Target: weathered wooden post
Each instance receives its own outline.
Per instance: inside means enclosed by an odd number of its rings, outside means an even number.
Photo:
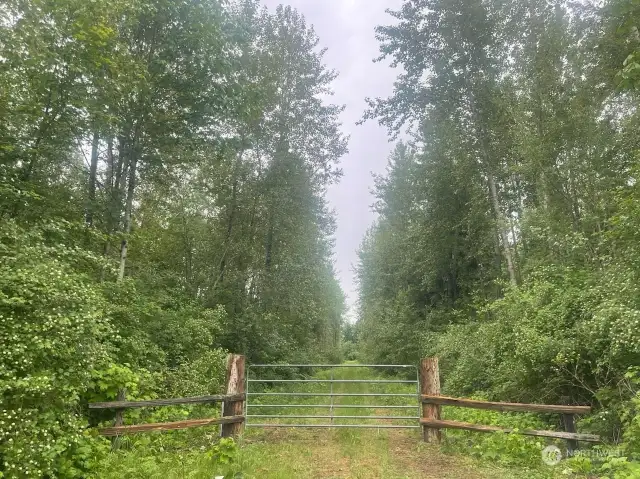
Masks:
[[[422,359],[420,365],[420,389],[421,395],[440,395],[440,388],[439,365],[437,357]],[[441,419],[441,405],[422,403],[422,416],[424,419],[437,420]],[[423,426],[423,440],[430,443],[440,443],[441,439],[441,429]]]
[[[114,427],[124,426],[124,408],[117,408],[115,414]],[[119,388],[116,398],[117,401],[126,401],[126,388]],[[115,450],[119,449],[120,445],[120,436],[116,435],[112,440],[112,449]]]
[[[226,384],[226,394],[232,395],[245,394],[245,355],[230,354],[227,359]],[[236,400],[232,401],[223,401],[223,417],[230,416],[243,416],[244,400]],[[233,437],[242,434],[244,422],[223,424],[221,433],[222,437]]]
[[[565,413],[561,416],[563,417],[564,429],[567,432],[572,433],[576,433],[576,428],[575,426],[574,415],[572,414]],[[570,439],[566,441],[568,445],[568,450],[571,454],[578,449],[578,441],[574,439]]]
[[[569,412],[564,412],[566,413],[562,413],[562,420],[565,431],[571,433],[576,433],[576,429],[575,425],[574,414]],[[579,446],[577,440],[573,439],[567,439],[567,449],[570,455],[573,454],[573,451],[577,450]],[[571,401],[569,396],[562,396],[560,399],[560,404],[565,405],[570,405]]]

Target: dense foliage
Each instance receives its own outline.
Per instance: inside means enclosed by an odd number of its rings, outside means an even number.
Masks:
[[[376,118],[395,135],[410,127],[410,140],[399,143],[390,160],[387,174],[377,179],[375,208],[380,217],[362,244],[358,269],[360,293],[359,333],[364,354],[374,362],[414,362],[417,357],[437,354],[441,359],[445,390],[456,395],[480,394],[493,399],[532,402],[592,403],[599,412],[581,425],[616,441],[626,438],[627,453],[638,455],[638,370],[632,367],[640,364],[640,253],[638,249],[640,224],[638,73],[640,6],[635,0],[610,0],[593,5],[588,2],[411,0],[392,13],[394,24],[377,28],[382,54],[404,68],[391,98],[371,100],[366,118]]]
[[[114,399],[119,389],[127,388],[127,397],[200,395],[220,391],[225,351],[244,353],[253,361],[310,361],[338,357],[343,296],[334,274],[331,248],[334,223],[324,198],[325,189],[342,175],[336,165],[348,146],[337,119],[343,107],[327,102],[335,72],[326,68],[315,32],[295,10],[283,6],[270,13],[253,1],[112,0],[99,2],[79,0],[7,0],[0,5],[0,395],[0,477],[86,477],[105,447],[86,427],[111,418],[86,413],[87,401]]]
[[[447,392],[513,401],[589,403],[596,409],[579,427],[604,435],[633,460],[640,456],[640,118],[640,5],[637,0],[584,1],[406,0],[389,25],[377,28],[382,56],[403,67],[391,98],[370,100],[366,118],[377,118],[395,136],[410,131],[392,154],[387,175],[375,179],[377,222],[368,233],[359,252],[360,321],[341,332],[344,297],[333,272],[332,241],[335,225],[325,199],[326,188],[342,176],[337,164],[348,148],[338,118],[343,108],[328,101],[336,73],[325,66],[318,38],[299,13],[285,6],[268,13],[254,0],[106,0],[4,0],[0,10],[0,477],[91,477],[110,446],[92,428],[110,418],[88,413],[87,402],[112,399],[125,388],[128,398],[199,395],[220,391],[226,351],[245,353],[252,362],[334,362],[343,357],[382,363],[415,363],[420,356],[439,355]],[[483,445],[527,458],[537,449],[523,439],[492,437]],[[620,457],[596,466],[612,477],[637,477],[637,464]],[[202,410],[176,408],[135,418],[160,420],[202,414]],[[192,456],[194,462],[225,456],[223,442],[206,457]],[[141,469],[159,471],[152,460]],[[519,424],[538,426],[527,416]]]

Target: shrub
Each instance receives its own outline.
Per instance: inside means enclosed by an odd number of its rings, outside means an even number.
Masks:
[[[169,395],[173,397],[194,396],[207,395],[220,393],[224,384],[226,369],[226,358],[227,352],[221,349],[214,349],[201,354],[198,358],[185,362],[175,369],[167,373],[167,390]]]
[[[84,430],[87,425],[81,410],[81,397],[92,382],[91,371],[102,367],[108,357],[102,343],[111,331],[103,314],[104,304],[101,296],[73,265],[99,260],[80,249],[64,246],[61,236],[61,224],[52,223],[28,230],[23,229],[11,220],[0,225],[0,344],[0,395],[2,402],[0,417],[0,471],[7,477],[81,477],[93,454],[92,447],[100,448],[101,441],[90,440]]]
[[[446,433],[446,447],[454,451],[472,455],[477,457],[506,465],[528,466],[536,468],[542,466],[541,453],[545,443],[539,438],[534,438],[513,433],[494,433],[486,434],[474,432],[451,430]],[[536,415],[519,413],[508,414],[489,411],[462,408],[444,407],[443,414],[446,419],[485,425],[494,425],[519,429],[544,429],[544,424]]]

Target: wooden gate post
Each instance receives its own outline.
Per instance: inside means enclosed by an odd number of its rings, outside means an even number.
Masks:
[[[125,409],[121,408],[117,408],[115,414],[114,427],[124,426],[124,413]],[[126,401],[126,388],[119,388],[117,394],[116,401]],[[120,442],[121,444],[120,436],[116,435],[112,440],[112,450],[116,450],[120,448]]]
[[[575,421],[573,413],[562,413],[562,420],[565,432],[576,433]],[[571,440],[567,440],[567,450],[569,454],[578,449],[578,441],[574,439],[569,439]],[[570,396],[560,396],[560,404],[565,405],[571,405]]]
[[[421,394],[434,395],[440,395],[440,388],[439,365],[437,357],[422,359],[420,365],[420,390]],[[422,403],[422,418],[440,420],[441,418],[441,406],[434,404],[428,404]],[[430,443],[440,443],[441,439],[441,433],[440,429],[423,426],[423,440]]]
[[[226,383],[226,394],[241,394],[245,393],[245,355],[229,354],[227,360]],[[223,401],[223,416],[243,416],[244,400],[239,401]],[[233,437],[242,434],[244,422],[238,423],[223,424],[221,432],[222,437]]]

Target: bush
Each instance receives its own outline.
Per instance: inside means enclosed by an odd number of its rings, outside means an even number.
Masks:
[[[341,354],[343,359],[347,361],[354,361],[358,359],[358,354],[357,345],[353,342],[349,340],[343,340],[341,344]]]
[[[224,385],[226,370],[226,360],[227,352],[221,349],[214,349],[201,354],[199,357],[182,364],[177,368],[167,373],[167,392],[172,397],[196,396],[216,394],[221,393]]]
[[[533,272],[522,286],[508,290],[503,298],[487,305],[483,311],[488,321],[478,321],[471,324],[451,327],[439,339],[434,352],[442,357],[443,369],[447,388],[453,393],[486,392],[492,397],[504,400],[521,400],[526,402],[559,401],[568,398],[576,402],[588,403],[595,400],[595,391],[606,388],[616,388],[629,366],[640,362],[640,330],[637,326],[640,309],[631,300],[627,301],[599,273],[593,274],[568,268],[545,267]]]
[[[137,447],[127,450],[121,450],[108,455],[100,464],[99,468],[91,478],[99,479],[118,479],[122,478],[133,479],[182,479],[186,477],[201,479],[210,479],[216,476],[223,476],[229,479],[239,478],[243,477],[240,461],[240,450],[232,438],[212,439],[215,435],[200,432],[198,438],[203,445],[199,448],[194,448],[196,440],[176,448],[172,448],[166,445],[160,446],[158,441],[154,441],[148,437],[140,439]],[[168,439],[173,446],[178,442]],[[181,433],[174,431],[172,435]]]
[[[467,431],[447,430],[445,446],[450,450],[471,455],[505,465],[511,465],[526,466],[536,468],[542,466],[541,451],[545,446],[541,438],[534,438],[513,433],[508,434],[499,432],[487,434]],[[443,412],[445,419],[484,425],[493,425],[517,429],[545,429],[544,424],[536,415],[518,413],[508,414],[489,411],[462,408],[444,407]]]
[[[73,265],[98,260],[80,249],[64,246],[60,236],[64,225],[53,223],[29,230],[21,229],[13,220],[0,225],[0,344],[0,394],[3,402],[0,416],[0,471],[7,477],[82,477],[95,452],[92,448],[100,449],[102,442],[88,438],[85,428],[87,424],[81,410],[81,397],[92,384],[91,372],[106,365],[107,353],[102,344],[112,331],[103,314],[104,304],[101,296],[83,274],[78,273]]]

